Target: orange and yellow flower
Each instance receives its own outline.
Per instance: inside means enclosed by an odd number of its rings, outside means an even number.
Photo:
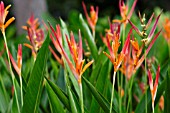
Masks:
[[[111,26],[111,33],[107,33],[106,36],[107,44],[108,50],[109,48],[110,55],[105,52],[103,52],[110,60],[114,66],[114,72],[118,72],[117,71],[119,68],[125,56],[125,55],[127,52],[130,42],[130,36],[132,32],[132,28],[130,31],[128,34],[128,35],[125,42],[124,47],[123,47],[121,52],[119,53],[121,54],[118,54],[118,50],[120,45],[119,38],[120,40],[119,34],[120,36],[120,25],[118,26],[118,30],[115,26],[114,29],[112,25]],[[111,38],[111,46],[110,43],[109,38],[110,40]],[[114,30],[117,29],[116,31]]]
[[[13,66],[18,75],[21,76],[22,60],[22,45],[20,44],[19,43],[18,47],[17,60],[17,64],[15,61],[10,52],[9,51],[9,56]]]
[[[53,41],[54,46],[58,48],[55,49],[59,50],[59,51],[63,58],[65,58],[68,65],[73,74],[77,80],[80,85],[81,83],[81,77],[82,75],[85,71],[93,62],[93,60],[89,62],[83,67],[85,60],[84,58],[83,60],[83,55],[82,40],[80,30],[79,33],[79,43],[77,44],[75,40],[74,36],[72,32],[70,33],[70,37],[71,37],[69,41],[67,34],[66,37],[67,41],[71,56],[72,56],[74,63],[72,63],[68,56],[68,55],[65,51],[62,44],[62,40],[60,40],[61,36],[60,38],[61,35],[58,35],[57,31],[56,33],[54,29],[50,24],[50,28],[52,32],[52,35],[54,35],[51,38]],[[53,38],[52,38],[54,36],[56,38],[56,42],[54,42]]]
[[[5,33],[5,30],[9,25],[10,24],[16,19],[13,17],[12,17],[5,23],[6,18],[9,12],[8,10],[11,6],[12,5],[8,5],[5,9],[4,6],[4,5],[3,1],[1,1],[0,6],[0,29],[2,33]]]
[[[33,13],[30,18],[29,18],[27,22],[28,26],[23,26],[23,29],[27,30],[28,34],[28,36],[26,37],[30,42],[30,44],[26,43],[24,45],[32,50],[32,53],[35,60],[36,58],[37,52],[41,47],[44,41],[44,33],[42,29],[40,28],[39,27],[38,19],[36,18],[35,20]]]
[[[119,6],[120,12],[122,19],[121,20],[115,19],[112,21],[114,22],[118,23],[117,22],[122,24],[123,22],[124,26],[125,27],[128,21],[127,20],[131,18],[132,15],[137,2],[137,0],[134,0],[133,4],[129,13],[129,9],[128,5],[124,5],[126,4],[122,1],[124,0],[119,0]]]
[[[156,96],[157,91],[158,83],[160,72],[160,67],[159,65],[157,71],[156,75],[156,79],[154,85],[153,84],[152,74],[151,73],[149,69],[148,71],[148,75],[150,88],[152,99],[152,107],[154,111],[154,103]]]
[[[91,28],[93,32],[95,32],[95,28],[98,18],[98,12],[99,8],[97,7],[96,6],[96,11],[94,10],[94,6],[91,6],[90,9],[90,17],[87,12],[86,6],[83,1],[82,4],[85,14],[87,20],[89,25]]]

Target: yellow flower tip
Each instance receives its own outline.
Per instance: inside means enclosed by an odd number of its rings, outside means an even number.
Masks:
[[[95,61],[93,60],[92,60],[86,64],[80,74],[80,76],[84,73],[87,68]]]
[[[22,26],[22,29],[27,30],[27,26]]]
[[[10,5],[9,5],[5,8],[6,12],[11,6],[11,3]]]
[[[16,19],[13,17],[11,18],[5,23],[4,28],[5,29]]]
[[[23,45],[31,49],[33,49],[33,48],[30,44],[24,43]]]

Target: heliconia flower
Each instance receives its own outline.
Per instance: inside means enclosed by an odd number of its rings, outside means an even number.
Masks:
[[[154,103],[156,96],[157,91],[158,83],[160,72],[160,67],[159,65],[157,71],[156,75],[156,79],[154,85],[153,84],[152,74],[151,73],[149,69],[148,71],[148,75],[150,88],[152,99],[152,107],[154,111]]]
[[[132,28],[130,31],[131,32],[129,32],[127,37],[123,48],[122,49],[122,50],[119,55],[117,54],[119,46],[120,46],[119,37],[120,31],[116,33],[115,31],[114,34],[110,34],[112,37],[112,45],[110,45],[109,38],[109,34],[106,34],[107,44],[108,50],[109,48],[110,55],[105,52],[103,52],[110,60],[114,66],[114,71],[117,72],[117,71],[119,68],[119,67],[121,64],[125,56],[125,55],[128,51],[129,46],[130,42],[130,36],[132,32]]]
[[[127,20],[131,18],[132,15],[137,2],[137,0],[134,0],[133,4],[131,8],[130,13],[129,11],[128,13],[129,9],[128,5],[124,5],[126,4],[121,0],[119,0],[119,6],[120,12],[122,19],[123,20],[120,20],[114,19],[113,22],[124,23],[125,27],[128,21]]]
[[[50,26],[51,30],[54,35],[54,36],[51,34],[50,33],[50,37],[54,46],[58,52],[62,55],[62,52],[58,42],[59,41],[62,46],[62,36],[61,31],[59,23],[57,26],[56,24],[56,31],[53,29],[51,25]],[[64,62],[63,62],[62,58],[59,57],[54,51],[51,47],[50,45],[49,48],[51,52],[57,61],[63,66],[64,66]]]
[[[10,24],[16,19],[13,17],[11,17],[5,24],[5,20],[9,12],[8,10],[11,6],[12,5],[8,5],[5,9],[3,1],[1,1],[0,6],[0,28],[3,34],[4,32],[5,34],[5,30],[9,25]]]
[[[96,11],[94,10],[94,6],[91,6],[90,9],[90,17],[87,12],[86,5],[85,6],[84,2],[82,2],[83,9],[85,13],[85,15],[89,25],[94,33],[95,29],[95,28],[98,18],[98,13],[99,9],[100,8],[96,7]]]
[[[56,32],[53,28],[52,30],[52,26],[50,25],[52,32],[54,35],[54,37],[51,33],[50,35],[50,39],[51,37],[52,42],[59,53],[62,54],[61,48],[60,48],[59,44],[60,43],[62,46],[62,36],[61,31],[59,23],[57,26],[56,24]],[[58,40],[59,42],[58,44]]]
[[[158,23],[158,21],[160,17],[162,12],[161,12],[156,19],[154,24],[151,30],[150,31],[150,32],[147,36],[146,31],[147,30],[151,22],[154,15],[154,12],[152,15],[149,20],[147,24],[145,26],[144,19],[145,21],[145,17],[142,18],[139,12],[139,14],[140,16],[139,15],[141,23],[143,25],[141,25],[143,28],[143,30],[141,31],[128,19],[129,22],[134,29],[138,34],[140,36],[144,39],[141,40],[143,41],[145,45],[148,45],[152,39],[153,36],[156,29],[156,27]]]
[[[21,76],[22,60],[22,45],[20,44],[19,43],[18,47],[17,60],[17,64],[15,61],[10,52],[9,51],[9,56],[13,66],[19,76]]]
[[[140,67],[145,58],[145,55],[147,55],[155,42],[162,30],[162,28],[155,36],[151,41],[146,50],[146,53],[143,54],[137,62],[135,67],[134,72]]]
[[[35,19],[34,14],[31,14],[30,18],[27,20],[27,23],[30,29],[31,28],[33,30],[37,30],[39,26],[38,18]],[[27,26],[22,26],[23,29],[27,30]]]
[[[27,22],[28,26],[23,26],[23,29],[27,30],[28,34],[28,36],[26,37],[30,42],[30,44],[24,43],[24,47],[25,46],[31,49],[32,50],[32,54],[34,58],[35,61],[37,53],[37,52],[41,47],[44,41],[44,33],[42,29],[40,28],[39,27],[38,19],[36,18],[35,20],[33,13],[30,18],[29,18]]]
[[[163,33],[162,33],[164,38],[167,40],[168,44],[170,44],[170,19],[166,18],[165,21],[165,23],[163,23],[163,29],[164,29]]]
[[[83,60],[83,55],[82,40],[80,30],[79,31],[79,43],[77,44],[74,38],[74,36],[72,32],[71,31],[70,37],[71,37],[69,41],[67,34],[66,37],[66,38],[70,52],[73,59],[74,63],[72,63],[64,49],[62,44],[62,40],[60,40],[60,35],[56,35],[58,34],[50,24],[51,23],[49,23],[51,31],[52,31],[52,34],[56,39],[54,44],[54,40],[51,38],[53,41],[54,46],[56,47],[56,46],[54,45],[58,44],[58,46],[57,47],[61,49],[58,50],[61,50],[60,54],[61,54],[63,58],[65,58],[67,63],[70,68],[70,69],[80,85],[81,83],[81,77],[82,75],[85,71],[93,62],[93,60],[89,62],[83,67],[85,60],[84,58]]]
[[[75,66],[73,65],[65,52],[63,52],[63,55],[68,63],[68,64],[70,68],[70,69],[74,69],[72,71],[76,78],[77,78],[79,84],[80,82],[81,84],[81,76],[90,65],[94,62],[93,60],[89,62],[83,67],[85,60],[84,58],[83,60],[83,53],[82,44],[82,40],[80,30],[79,33],[79,42],[80,43],[76,44],[72,31],[70,35],[71,39],[69,40],[67,36],[66,37],[70,52],[75,64]]]

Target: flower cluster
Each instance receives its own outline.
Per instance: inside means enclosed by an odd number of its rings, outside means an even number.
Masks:
[[[38,18],[35,19],[33,13],[30,18],[29,18],[27,22],[28,26],[23,26],[23,29],[27,30],[28,34],[28,36],[26,37],[30,42],[30,44],[26,43],[24,45],[32,50],[32,54],[35,60],[36,58],[36,56],[38,51],[41,47],[44,41],[44,33],[42,29],[38,27],[40,26],[39,25]]]

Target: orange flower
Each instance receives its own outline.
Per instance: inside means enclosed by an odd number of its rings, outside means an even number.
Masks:
[[[8,5],[4,10],[4,5],[3,1],[1,1],[0,6],[0,28],[3,34],[5,31],[5,30],[8,26],[8,25],[12,23],[15,19],[16,18],[12,17],[5,23],[5,20],[7,16],[9,11],[8,10],[11,6],[12,5]]]
[[[36,58],[37,52],[41,47],[44,41],[44,33],[42,29],[40,28],[39,27],[38,19],[36,19],[38,18],[34,19],[34,15],[32,14],[30,18],[29,18],[27,22],[28,26],[23,26],[23,29],[27,30],[28,34],[28,36],[26,37],[30,42],[30,44],[25,43],[24,45],[32,50],[32,53],[34,57],[35,60]]]
[[[62,55],[62,52],[59,45],[58,40],[62,46],[62,36],[60,28],[60,27],[59,23],[57,26],[56,24],[56,31],[53,29],[51,29],[54,35],[54,37],[51,33],[50,36],[51,39],[53,44],[58,52]],[[49,48],[51,52],[57,61],[63,66],[64,66],[63,60],[55,53],[51,46],[49,46]]]
[[[22,62],[22,45],[20,44],[18,46],[17,61],[17,64],[15,61],[10,52],[9,51],[9,56],[13,66],[19,76],[21,76],[21,72]]]
[[[110,60],[114,66],[114,72],[118,72],[117,71],[121,64],[124,58],[126,53],[127,53],[127,50],[129,46],[130,40],[130,36],[132,32],[132,28],[128,34],[127,38],[126,39],[125,44],[120,54],[117,54],[119,46],[120,46],[119,38],[120,30],[119,28],[121,27],[119,25],[118,28],[119,26],[118,30],[116,31],[114,31],[115,27],[114,30],[112,27],[111,30],[112,28],[111,32],[114,34],[108,34],[108,33],[106,34],[107,44],[108,50],[109,48],[110,55],[105,52],[103,52]],[[112,38],[111,37],[112,41],[112,45],[110,45],[109,38],[110,35]]]
[[[156,96],[157,91],[158,83],[160,72],[160,67],[159,65],[157,71],[156,75],[156,79],[153,87],[153,82],[152,75],[149,69],[148,71],[148,75],[150,88],[152,99],[152,107],[154,112],[154,103]]]
[[[124,5],[126,4],[121,0],[119,0],[119,6],[120,12],[122,19],[123,20],[120,20],[114,19],[113,22],[124,23],[125,27],[128,21],[127,20],[131,18],[133,12],[137,2],[137,0],[134,0],[133,4],[129,13],[128,15],[128,9],[129,11],[128,7],[129,9],[128,5]]]
[[[53,39],[52,38],[54,46],[60,48],[61,52],[60,54],[65,58],[67,63],[70,68],[70,69],[80,85],[81,83],[81,77],[82,75],[85,71],[93,62],[93,60],[89,62],[83,67],[85,60],[84,58],[83,60],[83,53],[82,44],[82,40],[80,30],[79,33],[79,42],[77,45],[75,39],[74,40],[74,36],[72,32],[71,32],[70,36],[71,38],[69,41],[67,34],[66,37],[67,41],[71,55],[73,59],[74,63],[72,63],[64,49],[62,45],[62,39],[61,41],[59,35],[57,35],[57,34],[52,26],[50,24],[50,28],[52,31],[53,36],[56,38],[56,42],[55,44]],[[58,47],[57,45],[58,43]]]
[[[163,36],[167,41],[169,45],[170,43],[170,19],[166,18],[165,23],[163,23],[163,29],[164,27]]]
[[[85,14],[87,20],[89,25],[90,25],[91,28],[93,32],[95,31],[95,27],[98,19],[98,11],[99,9],[100,8],[96,7],[96,11],[94,10],[94,6],[91,6],[90,9],[90,17],[87,12],[86,6],[83,1],[82,4]]]

